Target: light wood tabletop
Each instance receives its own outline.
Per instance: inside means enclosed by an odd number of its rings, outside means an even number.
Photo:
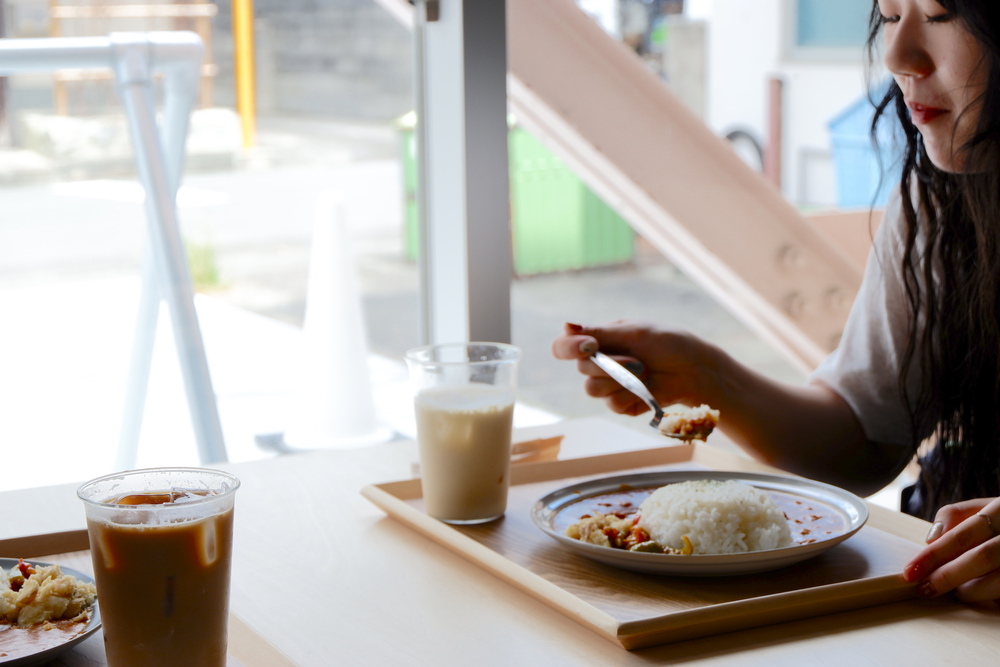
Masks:
[[[415,443],[404,441],[355,450],[309,452],[256,462],[218,465],[239,476],[231,609],[235,617],[230,645],[234,665],[583,665],[703,664],[708,665],[865,665],[934,664],[995,665],[1000,652],[1000,611],[995,606],[976,608],[948,600],[907,600],[629,651],[593,631],[581,622],[491,573],[481,565],[391,517],[360,494],[364,486],[409,478],[416,455]],[[15,538],[80,530],[86,524],[75,484],[0,493],[0,547],[19,546]],[[562,434],[561,460],[664,446],[663,440],[599,419],[584,419],[519,430],[516,441]],[[911,541],[915,553],[927,524],[877,507],[870,520],[898,538]],[[90,639],[63,655],[54,665],[100,665],[101,645]],[[43,554],[0,553],[4,557]],[[85,569],[85,558],[74,565]]]

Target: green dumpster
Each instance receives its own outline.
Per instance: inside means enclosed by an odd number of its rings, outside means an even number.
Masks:
[[[634,233],[628,223],[587,187],[565,163],[554,155],[532,134],[513,124],[508,133],[512,237],[514,268],[516,275],[529,275],[626,263],[634,258]],[[402,153],[405,212],[405,244],[407,256],[415,260],[419,247],[419,212],[416,201],[417,179],[416,142],[412,112],[399,120]]]

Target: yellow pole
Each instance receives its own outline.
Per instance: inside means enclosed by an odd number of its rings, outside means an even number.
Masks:
[[[255,118],[256,114],[255,95],[253,12],[253,0],[232,0],[232,14],[237,112],[240,116],[244,148],[249,148],[255,146]]]

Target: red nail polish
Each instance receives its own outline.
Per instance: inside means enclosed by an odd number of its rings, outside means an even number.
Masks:
[[[565,326],[568,332],[574,333],[578,333],[583,330],[583,326],[579,324],[571,323],[566,323]]]
[[[917,581],[921,579],[922,575],[920,564],[910,564],[905,567],[903,571],[904,579],[909,582]]]

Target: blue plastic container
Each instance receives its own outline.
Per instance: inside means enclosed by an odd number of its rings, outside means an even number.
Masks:
[[[880,118],[878,132],[878,150],[873,146],[870,135],[870,129],[875,109],[867,96],[863,95],[828,122],[834,166],[838,208],[880,207],[885,204],[889,194],[898,183],[900,175],[902,142],[896,138],[895,118],[891,111]],[[874,94],[873,99],[879,100],[884,92]]]

